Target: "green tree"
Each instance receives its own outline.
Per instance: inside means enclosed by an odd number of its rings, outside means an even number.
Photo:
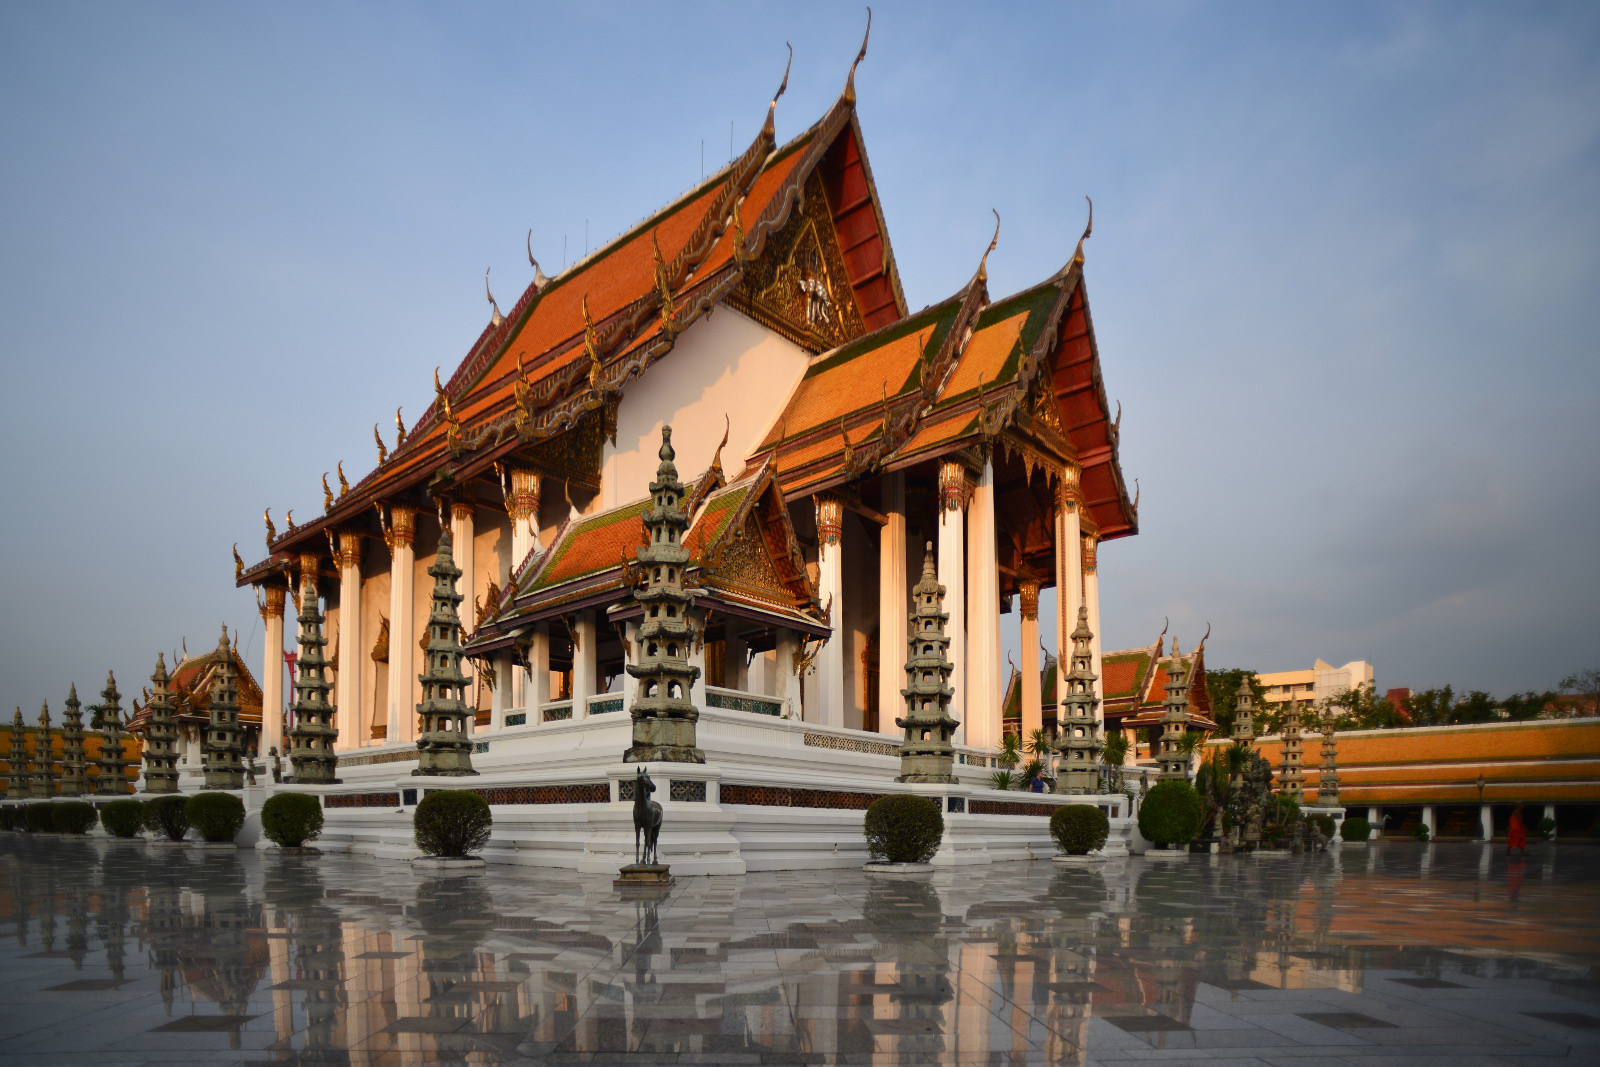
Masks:
[[[1246,675],[1250,680],[1250,688],[1254,695],[1258,718],[1265,708],[1265,691],[1255,671],[1239,668],[1223,669],[1207,669],[1206,674],[1206,686],[1211,705],[1212,718],[1216,721],[1221,735],[1231,734],[1234,718],[1238,690]],[[1263,732],[1258,725],[1257,733]]]
[[[1375,729],[1394,728],[1404,725],[1404,720],[1392,703],[1376,695],[1372,686],[1366,685],[1345,690],[1330,697],[1324,702],[1326,706],[1333,708],[1337,726],[1341,729]]]
[[[1573,693],[1590,697],[1596,702],[1590,711],[1600,711],[1600,668],[1588,668],[1564,677],[1559,683],[1559,690],[1564,693]]]
[[[1415,727],[1445,725],[1449,724],[1449,715],[1455,703],[1455,695],[1451,686],[1418,691],[1402,701],[1407,725]]]

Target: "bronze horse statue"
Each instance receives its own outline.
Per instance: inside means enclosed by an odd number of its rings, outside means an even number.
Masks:
[[[657,845],[663,818],[663,810],[660,803],[647,799],[656,789],[645,768],[639,767],[634,784],[633,815],[635,834],[635,865],[650,865],[658,863]],[[641,851],[641,833],[643,842]]]

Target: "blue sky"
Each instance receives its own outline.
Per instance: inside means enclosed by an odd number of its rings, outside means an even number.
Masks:
[[[1123,469],[1142,486],[1141,534],[1100,552],[1106,647],[1147,644],[1167,616],[1187,648],[1211,622],[1210,663],[1273,670],[1368,658],[1386,685],[1539,689],[1600,660],[1600,359],[1600,9],[1584,4],[1199,4],[876,5],[871,50],[858,75],[859,112],[909,301],[915,308],[949,294],[971,274],[998,209],[1006,223],[989,271],[996,296],[1038,281],[1071,254],[1090,194],[1097,210],[1086,270],[1108,393],[1123,404]],[[136,693],[158,650],[209,645],[226,620],[258,663],[261,629],[249,594],[232,589],[231,543],[259,558],[262,507],[315,514],[321,473],[343,458],[352,480],[375,462],[370,425],[424,410],[434,366],[454,367],[484,323],[483,267],[506,308],[526,283],[525,231],[548,270],[613,236],[693,183],[754,134],[793,42],[795,68],[778,116],[780,140],[811,124],[838,94],[865,18],[860,5],[192,5],[60,4],[0,6],[0,363],[7,389],[0,558],[8,593],[0,630],[0,704],[58,708],[70,681],[96,692],[109,666]]]

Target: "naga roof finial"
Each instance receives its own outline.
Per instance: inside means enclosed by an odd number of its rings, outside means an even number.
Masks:
[[[725,412],[725,432],[715,450],[711,465],[711,469],[717,473],[719,480],[723,480],[722,451],[728,442],[731,429],[731,421],[729,415]]]
[[[321,483],[324,494],[324,503],[325,511],[331,511],[334,504],[334,496],[329,486],[328,479],[328,472],[324,472],[322,476]]]
[[[401,415],[402,411],[402,407],[397,407],[395,414],[395,423],[397,430],[397,440],[396,449],[398,449],[404,444],[407,434],[406,428]]]
[[[492,308],[491,327],[498,327],[503,323],[504,318],[493,295],[489,285],[489,278],[490,268],[486,268],[484,281],[485,285],[486,297]]]
[[[788,58],[782,80],[769,105],[769,112],[765,122],[764,131],[766,135],[771,136],[775,134],[775,111],[777,102],[786,92],[793,54],[792,44],[785,42],[788,49]]]
[[[337,478],[340,485],[339,498],[341,498],[349,492],[350,486],[342,470],[342,459],[336,465]]]
[[[378,462],[380,466],[386,462],[388,454],[387,448],[381,437],[378,424],[374,423],[373,434],[378,451],[379,457]]]
[[[844,96],[847,101],[853,103],[856,97],[854,83],[854,75],[859,64],[866,55],[870,33],[872,14],[870,5],[867,9],[867,21],[866,30],[858,53],[850,68],[844,92]]]
[[[270,551],[272,542],[277,539],[277,532],[274,524],[270,517],[270,507],[263,510],[263,518],[266,528],[266,544]]]
[[[1093,215],[1092,199],[1085,195],[1089,206],[1087,225],[1076,246],[1072,262],[1079,265],[1084,262],[1083,249],[1084,242],[1092,235]]]
[[[996,227],[992,238],[981,258],[976,275],[977,280],[982,283],[987,283],[987,275],[986,264],[988,255],[996,249],[1000,230],[1001,220],[997,210],[991,208],[996,220]]]
[[[233,556],[235,567],[235,574],[236,582],[242,578],[244,570],[244,562],[238,550],[237,541],[233,545]]]
[[[529,262],[535,272],[533,283],[536,290],[541,290],[549,284],[550,279],[545,275],[531,250],[531,227],[527,235],[527,253]]]

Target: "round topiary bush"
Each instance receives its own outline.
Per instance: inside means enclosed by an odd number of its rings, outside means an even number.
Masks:
[[[1050,832],[1059,849],[1067,855],[1084,855],[1103,847],[1109,836],[1109,820],[1106,814],[1093,804],[1071,804],[1058,808],[1052,815],[1050,821]]]
[[[924,863],[929,861],[938,850],[944,830],[944,821],[938,804],[926,798],[913,795],[895,795],[881,798],[873,802],[866,811],[863,830],[873,861],[896,863]]]
[[[1548,815],[1540,819],[1536,826],[1536,830],[1542,840],[1546,842],[1554,840],[1557,827],[1556,821]],[[0,823],[1,828],[4,823]]]
[[[1422,843],[1428,843],[1431,839],[1431,833],[1426,823],[1419,823],[1413,832],[1414,839]]]
[[[243,800],[232,794],[220,792],[202,792],[188,798],[186,811],[189,822],[205,841],[218,843],[231,842],[244,822],[246,812]]]
[[[54,829],[59,833],[79,835],[85,834],[97,824],[97,814],[93,805],[85,801],[65,801],[51,805]]]
[[[262,831],[268,838],[281,847],[299,847],[318,836],[324,824],[324,815],[318,799],[310,794],[294,792],[276,793],[266,801],[261,811]]]
[[[1340,830],[1340,837],[1346,841],[1364,842],[1370,839],[1372,829],[1371,824],[1367,819],[1350,817],[1345,819]]]
[[[1150,789],[1140,807],[1138,821],[1141,834],[1152,843],[1164,846],[1185,846],[1199,833],[1203,814],[1202,802],[1195,788],[1186,781],[1169,780],[1159,782]]]
[[[417,847],[427,856],[458,858],[481,849],[488,843],[493,820],[487,801],[476,793],[463,790],[440,790],[428,793],[416,807],[413,818],[414,838]]]
[[[144,821],[146,828],[172,841],[181,841],[191,827],[187,811],[188,797],[176,794],[156,797],[144,802]]]
[[[36,803],[25,806],[24,811],[27,831],[33,833],[44,833],[55,832],[53,809],[53,805],[49,803]]]
[[[138,836],[144,828],[144,804],[136,799],[129,798],[110,801],[100,811],[99,815],[101,824],[107,833],[117,838],[130,839]]]

